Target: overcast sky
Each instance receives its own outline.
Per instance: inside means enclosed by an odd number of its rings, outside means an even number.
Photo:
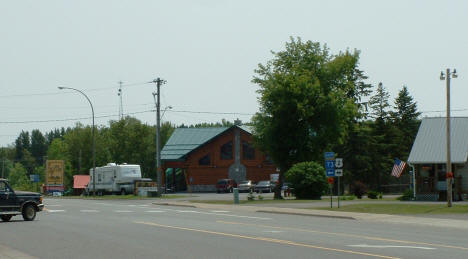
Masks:
[[[91,124],[91,109],[85,98],[78,93],[56,89],[59,85],[83,90],[94,103],[97,125],[108,125],[109,120],[118,118],[119,111],[118,82],[123,81],[123,111],[151,125],[155,124],[153,93],[156,85],[145,83],[159,77],[168,81],[162,88],[162,107],[173,106],[162,119],[178,124],[188,124],[239,119],[247,122],[258,109],[256,86],[251,82],[256,66],[272,58],[271,50],[280,51],[290,36],[328,44],[333,54],[348,49],[361,50],[360,66],[374,86],[381,81],[390,93],[392,102],[403,85],[407,85],[424,116],[445,116],[445,83],[439,80],[440,71],[449,68],[456,68],[460,76],[452,82],[452,115],[468,117],[468,35],[465,30],[468,23],[468,1],[374,1],[310,1],[237,0],[233,1],[129,1],[111,0],[49,1],[0,1],[0,146],[11,144],[22,130],[28,131],[39,129],[43,132],[59,127],[73,126],[78,121],[86,125]]]

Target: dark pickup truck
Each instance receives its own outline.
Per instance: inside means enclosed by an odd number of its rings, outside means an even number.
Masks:
[[[0,179],[0,217],[3,221],[7,222],[14,216],[22,214],[24,221],[30,221],[34,220],[36,216],[36,212],[42,211],[44,207],[42,201],[42,197],[39,193],[18,191],[14,191],[8,184],[7,180],[3,179]]]

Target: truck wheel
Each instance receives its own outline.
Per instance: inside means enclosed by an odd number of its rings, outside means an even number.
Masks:
[[[12,215],[1,215],[1,217],[2,221],[6,222],[10,221],[10,220],[12,217]]]
[[[122,195],[126,195],[126,193],[125,189],[122,189],[120,194]]]
[[[24,207],[22,213],[23,219],[26,221],[33,221],[35,219],[36,215],[36,211],[33,205],[29,204]]]

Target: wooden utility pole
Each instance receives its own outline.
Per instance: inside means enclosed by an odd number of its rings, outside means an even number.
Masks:
[[[452,185],[454,174],[452,171],[451,154],[451,126],[450,103],[450,81],[451,77],[453,78],[457,78],[456,69],[452,72],[448,69],[446,69],[446,75],[441,71],[440,80],[446,80],[446,138],[446,153],[447,157],[446,166],[446,173],[447,195],[447,206],[452,208]]]
[[[158,196],[159,196],[163,193],[162,186],[162,178],[161,165],[160,144],[160,89],[161,85],[166,83],[166,81],[162,79],[158,78],[151,81],[156,84],[157,88],[157,92],[152,94],[155,100],[156,110],[156,162],[157,178]],[[156,98],[157,95],[157,100]]]

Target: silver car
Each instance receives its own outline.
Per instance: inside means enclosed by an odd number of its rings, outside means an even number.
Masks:
[[[246,181],[242,181],[238,184],[238,188],[239,192],[249,192],[253,191],[254,187],[254,185],[251,180],[244,180]]]
[[[261,192],[265,193],[266,192],[272,192],[275,186],[275,183],[271,181],[261,181],[257,183],[254,188],[254,191],[258,193]]]

